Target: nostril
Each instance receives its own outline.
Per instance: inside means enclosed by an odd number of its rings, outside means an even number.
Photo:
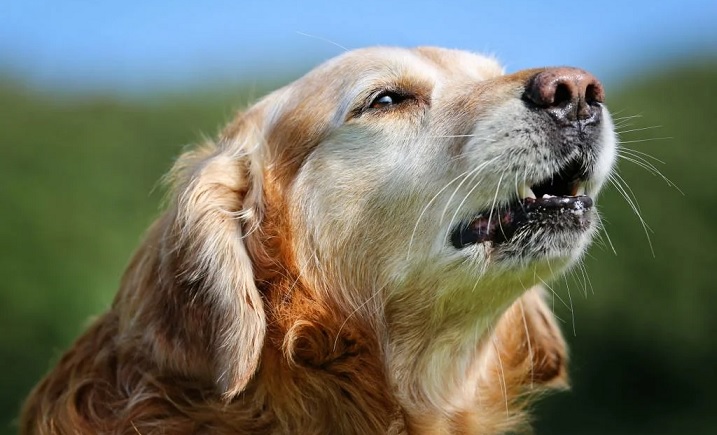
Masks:
[[[593,84],[589,84],[586,88],[585,95],[585,99],[588,104],[595,102],[595,87]]]
[[[602,103],[604,99],[603,90],[599,83],[591,83],[587,85],[585,92],[585,101],[589,104]]]
[[[553,106],[561,106],[568,103],[572,101],[573,97],[570,87],[564,83],[558,83],[555,89],[553,100]]]

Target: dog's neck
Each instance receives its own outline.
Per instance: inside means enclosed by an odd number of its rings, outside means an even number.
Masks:
[[[518,362],[505,360],[505,367],[499,367],[502,350],[496,342],[497,319],[506,311],[501,308],[491,315],[458,322],[455,314],[438,323],[431,322],[420,312],[389,313],[405,317],[404,328],[391,331],[376,331],[358,327],[368,322],[353,322],[349,313],[344,313],[307,291],[299,280],[283,278],[262,290],[272,308],[261,368],[255,382],[277,389],[271,394],[296,401],[293,407],[342,411],[373,418],[375,426],[367,427],[367,433],[389,427],[404,427],[412,433],[453,433],[456,427],[469,427],[471,420],[485,421],[483,415],[500,415],[499,424],[514,420],[511,395],[519,395],[517,388],[505,387],[506,373],[497,376],[498,370],[513,371],[524,362],[525,354]],[[415,343],[417,347],[409,348],[391,343]],[[424,340],[406,339],[411,334],[424,336]],[[490,399],[490,403],[480,403],[480,394]],[[334,383],[317,382],[328,377],[334,378]],[[333,385],[334,391],[327,391],[327,385]]]
[[[268,390],[268,395],[281,401],[282,413],[293,409],[297,413],[285,419],[293,421],[292,426],[282,428],[290,432],[310,432],[316,422],[352,423],[355,427],[339,428],[316,428],[318,433],[383,433],[389,428],[404,427],[399,405],[391,391],[385,370],[383,352],[374,332],[360,328],[356,322],[341,317],[334,307],[307,291],[299,280],[282,277],[264,285],[262,291],[271,310],[268,314],[268,329],[260,369],[254,381],[255,387],[249,389],[248,394],[255,388]],[[316,414],[326,413],[326,418],[319,418]],[[307,409],[313,414],[307,416]]]
[[[418,307],[414,304],[390,302],[387,314],[391,325],[387,362],[397,396],[416,427],[429,432],[439,431],[441,427],[453,425],[451,420],[462,414],[475,412],[477,407],[477,396],[485,370],[493,356],[493,337],[496,325],[510,301],[497,304],[493,301],[482,301],[479,293],[472,290],[454,292],[435,287],[425,291],[432,293],[434,302],[442,297],[449,299],[443,303],[439,300],[432,306]],[[464,292],[474,297],[464,303],[458,302]],[[424,297],[417,288],[413,293],[418,300]]]

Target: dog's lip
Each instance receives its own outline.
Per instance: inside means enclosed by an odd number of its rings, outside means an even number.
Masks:
[[[508,242],[520,228],[531,224],[544,225],[550,222],[558,222],[563,219],[584,219],[584,213],[593,207],[593,199],[587,195],[565,196],[556,196],[545,194],[541,198],[527,197],[504,208],[495,210],[491,212],[482,212],[470,220],[462,223],[455,227],[451,234],[451,243],[457,249],[462,249],[470,245],[490,242],[497,244]]]

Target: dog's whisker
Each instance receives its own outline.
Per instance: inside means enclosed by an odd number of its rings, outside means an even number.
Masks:
[[[337,47],[341,49],[345,52],[351,51],[349,49],[344,46],[339,44],[334,41],[327,38],[322,37],[310,34],[300,31],[296,31],[296,33],[302,36],[303,36],[315,39],[328,43]]]
[[[595,295],[595,293],[594,288],[586,267],[583,261],[580,261],[577,265],[583,277],[583,279],[585,283],[585,293],[587,298],[588,288],[589,287],[591,295]]]
[[[431,205],[440,195],[443,192],[452,184],[456,181],[470,172],[471,171],[465,171],[454,178],[443,186],[427,203],[422,209],[417,219],[409,241],[408,250],[406,260],[410,259],[411,250],[416,233],[420,222],[424,215]]]
[[[570,289],[570,285],[565,278],[565,283],[568,296],[568,300],[569,300],[572,325],[573,336],[577,336],[574,309],[573,302]]]
[[[456,186],[446,202],[439,219],[439,226],[443,221],[444,216],[458,191],[462,186],[468,180],[471,175],[479,172],[482,168],[481,166],[477,166],[471,170],[466,173],[462,178],[461,182]]]
[[[500,177],[497,184],[494,197],[493,200],[490,210],[488,220],[488,228],[490,228],[491,221],[496,204],[497,199],[503,177],[505,173],[502,173]]]
[[[552,286],[551,286],[539,276],[535,274],[535,278],[543,284],[552,294],[563,306],[569,310],[571,310],[571,306],[554,290]],[[553,310],[554,312],[554,307]]]
[[[637,150],[624,146],[621,147],[617,149],[618,153],[627,153],[632,155],[636,154],[655,161],[661,164],[666,164],[665,162],[655,157],[650,154]]]
[[[626,201],[640,222],[642,226],[647,239],[648,244],[653,257],[655,256],[654,250],[649,232],[653,232],[645,220],[643,219],[642,214],[634,194],[629,186],[620,176],[619,174],[615,172],[607,179],[617,190]]]
[[[622,145],[632,143],[650,142],[652,141],[671,140],[675,138],[671,137],[656,137],[654,138],[639,139],[631,140],[622,140],[620,141],[620,145]]]
[[[530,331],[527,320],[525,310],[522,299],[518,299],[518,305],[520,310],[523,326],[526,338],[525,343],[526,341],[528,352],[528,356],[530,363],[530,387],[531,391],[534,387],[535,377],[535,359],[534,352],[532,346],[532,341]],[[525,294],[528,290],[519,277],[520,284],[523,288]]]
[[[499,377],[500,387],[503,395],[505,406],[506,417],[510,416],[509,400],[508,399],[507,382],[504,368],[500,350],[496,341],[494,328],[493,330],[492,326],[489,330],[491,335],[491,340],[493,345],[494,351],[496,355],[500,372],[500,379]]]
[[[649,130],[660,128],[662,128],[662,126],[660,125],[657,125],[653,126],[643,127],[626,130],[624,130],[616,129],[616,133],[620,134],[620,135],[633,132]]]
[[[453,227],[456,218],[460,212],[461,208],[470,197],[470,196],[480,184],[482,182],[478,181],[464,196],[464,197],[456,208],[456,210],[453,214],[448,224],[447,229],[446,238]],[[471,182],[472,182],[480,172],[476,172],[473,176]],[[487,167],[492,161],[483,164],[484,167]]]
[[[684,193],[670,180],[651,164],[637,157],[633,157],[628,155],[624,155],[620,154],[619,157],[620,158],[644,169],[652,175],[663,179],[670,187],[674,187],[678,190],[684,195]]]
[[[617,256],[617,252],[613,244],[603,220],[602,216],[600,212],[596,212],[596,216],[598,223],[598,227],[599,231],[598,234],[600,235],[604,234],[611,250],[615,256]]]
[[[616,121],[628,120],[632,119],[641,118],[644,116],[641,114],[637,114],[635,115],[626,116],[618,117],[613,117],[613,120]]]
[[[352,311],[346,318],[340,326],[336,334],[333,346],[333,351],[335,352],[337,348],[338,341],[341,333],[343,329],[346,325],[349,320],[359,311],[364,308],[364,307],[378,296],[384,288],[382,287],[372,292],[371,296],[361,304]]]
[[[634,152],[634,150],[626,149],[618,150],[618,157],[632,163],[644,169],[653,175],[662,179],[667,185],[676,189],[684,196],[684,192],[673,182],[668,178],[657,168],[653,164]],[[649,157],[653,157],[645,153],[640,153]],[[661,163],[665,163],[656,159],[654,159]]]
[[[475,134],[456,134],[452,135],[438,135],[426,136],[429,138],[433,138],[437,139],[444,138],[474,138],[479,137]]]

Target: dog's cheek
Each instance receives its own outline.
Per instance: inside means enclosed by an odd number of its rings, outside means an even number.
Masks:
[[[356,261],[358,267],[374,258],[387,258],[393,256],[393,251],[405,247],[409,237],[413,218],[411,186],[398,178],[390,151],[378,152],[373,155],[370,150],[349,150],[338,148],[334,149],[327,146],[325,150],[318,152],[303,165],[294,182],[289,197],[292,220],[297,224],[298,236],[304,243],[299,242],[297,247],[311,252],[298,252],[299,256],[316,255],[325,264],[344,259],[348,260],[347,256],[361,256]]]

